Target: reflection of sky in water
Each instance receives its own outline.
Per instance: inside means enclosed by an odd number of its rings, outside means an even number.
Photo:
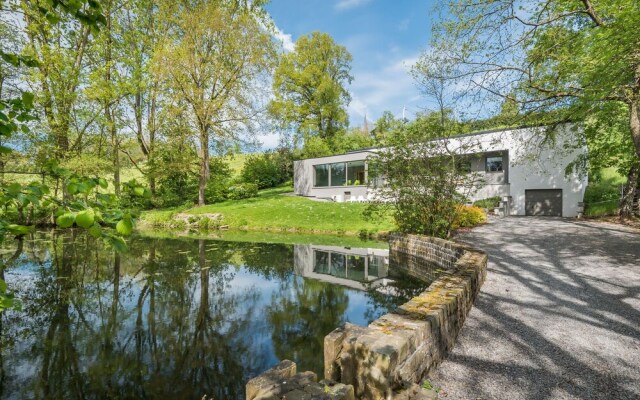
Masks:
[[[163,398],[169,390],[173,398],[200,398],[206,393],[221,398],[244,398],[244,381],[276,364],[282,358],[297,358],[300,370],[322,367],[322,344],[324,336],[344,322],[364,325],[385,311],[388,305],[382,296],[294,274],[294,247],[289,245],[219,242],[205,242],[205,255],[209,289],[206,297],[201,291],[198,241],[133,239],[130,252],[121,256],[119,291],[114,295],[113,274],[113,253],[99,246],[98,255],[78,249],[68,256],[70,278],[57,276],[61,268],[53,264],[48,242],[31,243],[38,252],[26,251],[5,273],[6,280],[24,301],[23,312],[7,312],[2,317],[2,361],[6,376],[0,397],[11,399],[57,397],[74,398],[73,384],[82,386],[85,398],[140,396],[142,386],[146,398]],[[43,373],[46,368],[52,393],[45,395]],[[156,249],[156,257],[150,263],[149,248]],[[155,313],[152,313],[151,286],[154,290]],[[49,363],[45,369],[46,348],[50,349]],[[208,298],[208,308],[202,307],[201,297]],[[72,372],[74,359],[77,363],[77,371]]]

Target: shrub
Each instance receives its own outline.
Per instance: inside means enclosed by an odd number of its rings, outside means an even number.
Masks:
[[[478,174],[468,173],[459,167],[459,157],[467,153],[467,143],[454,148],[448,148],[446,138],[449,126],[441,127],[439,118],[429,127],[419,127],[408,129],[393,136],[389,141],[389,147],[383,148],[369,159],[369,177],[380,200],[370,202],[367,207],[365,216],[375,216],[391,209],[393,217],[400,231],[444,238],[450,237],[459,207],[474,190]]]
[[[188,202],[192,204],[196,200],[198,191],[198,171],[197,156],[191,148],[187,147],[180,149],[174,149],[168,145],[159,147],[155,150],[154,157],[148,162],[148,176],[156,180],[157,186],[156,195],[154,199],[155,205],[160,208],[180,206]]]
[[[265,154],[254,155],[250,155],[246,160],[241,173],[241,177],[244,182],[256,184],[259,189],[269,188],[275,186],[283,180],[277,165],[270,153],[263,153]]]
[[[487,222],[487,218],[485,212],[481,208],[474,206],[459,206],[453,225],[453,229],[456,229],[464,227],[473,227]]]
[[[258,192],[258,186],[253,183],[241,183],[236,185],[229,187],[228,194],[228,199],[233,200],[237,200],[249,198],[257,196]]]
[[[274,187],[286,181],[292,177],[292,170],[293,156],[289,149],[283,148],[273,152],[269,152],[261,154],[250,155],[245,162],[241,174],[241,178],[243,182],[257,184],[259,189]]]
[[[228,197],[232,173],[228,163],[227,163],[220,157],[215,157],[211,159],[209,166],[210,177],[205,190],[205,198],[207,203],[210,204],[225,201]]]
[[[473,206],[475,206],[481,208],[489,209],[493,209],[500,206],[501,201],[501,197],[497,196],[493,197],[491,197],[479,200],[473,202]]]

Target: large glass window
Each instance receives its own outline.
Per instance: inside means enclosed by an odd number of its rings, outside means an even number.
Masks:
[[[331,177],[330,186],[343,186],[346,182],[346,167],[345,163],[335,163],[331,165]]]
[[[365,161],[355,161],[347,163],[347,185],[362,185],[366,184],[365,179]]]
[[[503,165],[502,156],[492,156],[486,158],[486,171],[489,172],[502,172],[503,170]]]
[[[315,260],[314,271],[318,273],[329,274],[330,270],[329,262],[330,254],[329,252],[315,250]]]
[[[315,187],[324,187],[329,186],[329,164],[324,164],[320,165],[314,165],[315,173]]]

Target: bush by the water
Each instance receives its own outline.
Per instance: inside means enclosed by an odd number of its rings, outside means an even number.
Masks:
[[[227,199],[232,200],[238,200],[247,198],[256,197],[258,193],[258,185],[251,183],[242,183],[229,187]]]

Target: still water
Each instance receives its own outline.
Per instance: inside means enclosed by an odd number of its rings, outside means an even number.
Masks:
[[[299,371],[311,370],[323,376],[323,337],[346,321],[364,325],[423,290],[427,284],[389,268],[388,254],[385,250],[350,247],[255,243],[218,240],[131,238],[127,254],[117,254],[83,232],[41,232],[3,249],[1,257],[7,264],[3,277],[22,302],[22,310],[5,312],[0,318],[0,399],[112,399],[145,398],[200,399],[204,396],[218,400],[243,399],[245,382],[283,359],[296,361]]]

